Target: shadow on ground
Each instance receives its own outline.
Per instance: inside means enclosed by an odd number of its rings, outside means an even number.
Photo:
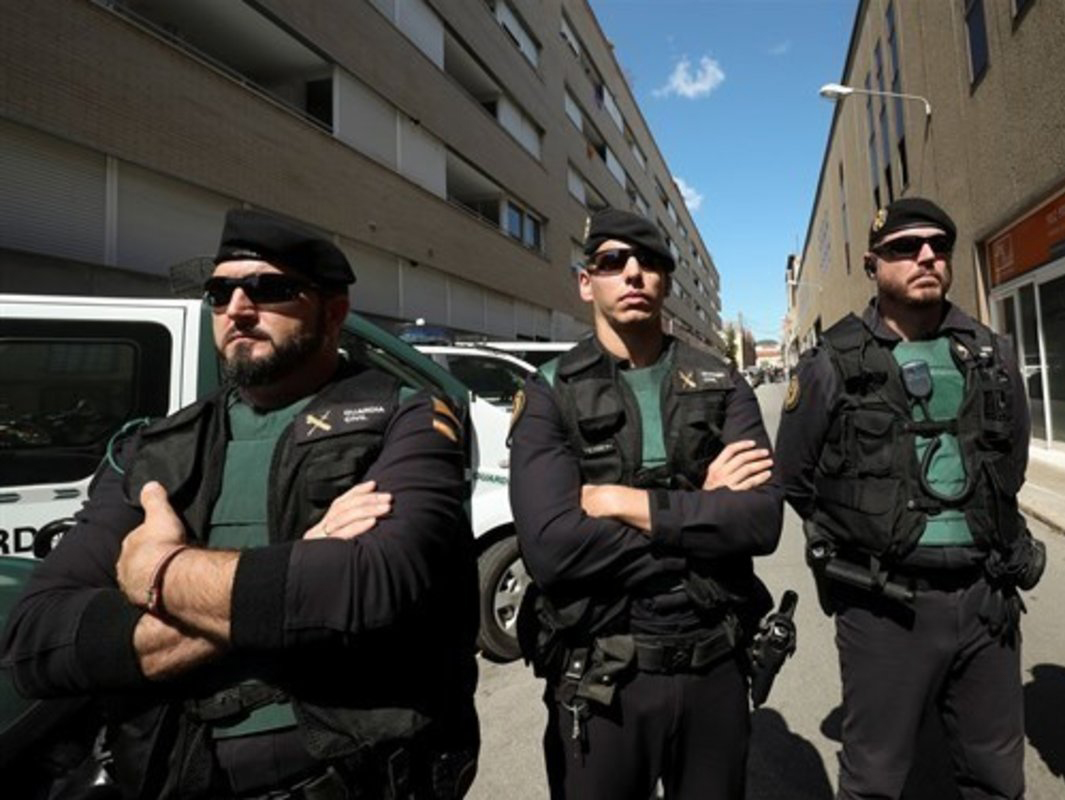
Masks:
[[[1052,774],[1060,778],[1065,776],[1065,728],[1062,723],[1065,718],[1065,667],[1053,664],[1037,664],[1030,669],[1032,680],[1023,686],[1027,737],[1031,745],[1037,752]]]
[[[752,714],[752,733],[749,754],[747,800],[832,800],[833,793],[824,762],[816,749],[810,742],[789,730],[787,723],[780,713],[770,708],[762,708]]]

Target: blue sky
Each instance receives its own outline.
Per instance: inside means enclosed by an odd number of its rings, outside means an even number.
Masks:
[[[821,84],[840,81],[858,0],[589,0],[660,148],[678,185],[689,187],[689,209],[720,272],[723,320],[735,320],[739,312],[756,337],[779,339],[781,320],[786,309],[784,274],[787,255],[802,248],[834,107],[817,95]]]

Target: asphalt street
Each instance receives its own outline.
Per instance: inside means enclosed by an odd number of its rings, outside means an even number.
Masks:
[[[747,797],[753,800],[831,800],[835,793],[840,716],[840,684],[832,621],[819,611],[812,579],[804,563],[802,533],[798,517],[788,508],[781,544],[774,556],[757,560],[756,569],[777,598],[788,587],[801,595],[796,614],[799,633],[798,650],[779,676],[767,704],[754,713]],[[1027,739],[1026,754],[1027,800],[1061,800],[1065,795],[1065,642],[1059,609],[1065,608],[1065,537],[1033,521],[1032,532],[1047,543],[1048,567],[1040,584],[1025,596],[1028,612],[1024,620],[1023,668]],[[545,715],[540,697],[544,687],[521,662],[503,665],[482,661],[477,699],[483,738],[479,775],[469,795],[472,800],[542,798],[547,796],[540,744]],[[951,800],[956,794],[937,720],[930,718],[921,736],[921,761],[916,765],[903,798],[907,800]],[[757,389],[768,430],[775,435],[783,393],[783,384],[770,384]]]

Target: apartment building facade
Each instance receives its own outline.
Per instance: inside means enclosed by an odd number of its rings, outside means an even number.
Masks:
[[[359,277],[352,294],[354,307],[387,325],[421,318],[471,337],[567,339],[586,331],[590,316],[577,297],[574,279],[586,217],[604,205],[629,208],[656,219],[679,263],[665,325],[683,338],[719,346],[721,325],[718,273],[588,4],[583,0],[106,0],[0,0],[4,23],[0,30],[0,175],[0,291],[115,294],[165,293],[170,265],[214,251],[225,209],[240,205],[268,209],[316,226],[348,253]]]
[[[789,259],[785,272],[788,297],[785,344],[790,359],[845,313],[862,309],[875,291],[861,266],[871,219],[878,208],[899,197],[926,196],[937,200],[954,217],[960,231],[953,258],[954,282],[950,298],[968,312],[1013,338],[1025,375],[1033,423],[1033,442],[1051,448],[1065,447],[1065,104],[1061,100],[1061,75],[1065,69],[1065,53],[1059,45],[1065,33],[1065,5],[1054,0],[955,0],[917,3],[903,0],[860,0],[840,85],[856,91],[837,100],[802,254]]]

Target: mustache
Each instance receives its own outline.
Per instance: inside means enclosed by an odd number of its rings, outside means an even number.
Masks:
[[[259,340],[270,340],[269,335],[261,329],[255,326],[248,328],[234,327],[227,332],[224,337],[223,344],[227,344],[236,339],[241,338],[251,338]]]
[[[933,272],[922,272],[909,279],[908,283],[916,282],[923,279],[930,278],[942,285],[943,281],[939,275]]]

